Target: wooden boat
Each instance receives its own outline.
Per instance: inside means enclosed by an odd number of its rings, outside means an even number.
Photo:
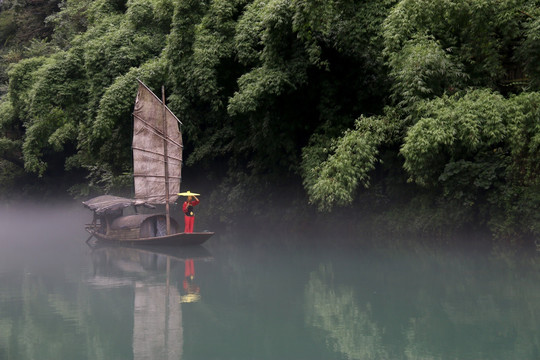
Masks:
[[[86,201],[82,204],[94,212],[93,222],[85,227],[92,236],[102,241],[156,245],[200,245],[213,235],[213,232],[198,232],[188,233],[180,232],[181,227],[170,215],[170,204],[177,200],[180,189],[183,145],[179,127],[181,123],[165,104],[163,87],[162,101],[145,85],[140,81],[133,114],[134,123],[133,142],[133,162],[135,199],[104,195]],[[165,204],[165,214],[138,214],[139,207],[154,208],[158,204]],[[133,207],[136,214],[123,215],[124,208]]]

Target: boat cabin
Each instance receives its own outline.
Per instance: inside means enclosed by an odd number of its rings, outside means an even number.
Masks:
[[[143,201],[107,195],[102,195],[84,202],[83,205],[93,211],[94,215],[92,224],[88,224],[88,228],[99,234],[120,240],[135,240],[149,238],[153,238],[167,235],[166,224],[166,216],[163,214],[136,214],[123,216],[123,209],[134,205],[136,211],[138,206],[143,206],[149,208],[155,208],[154,206]],[[171,218],[171,233],[174,234],[178,232],[180,228],[175,220]]]
[[[107,229],[106,235],[113,237],[119,240],[127,240],[160,237],[167,235],[166,218],[165,214],[138,214],[134,215],[122,216],[113,220]],[[171,234],[177,233],[179,228],[177,223],[174,219],[170,219]]]

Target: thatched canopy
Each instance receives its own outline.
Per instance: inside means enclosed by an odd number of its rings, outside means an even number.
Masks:
[[[138,205],[142,205],[146,207],[154,208],[154,206],[149,204],[142,200],[125,198],[116,196],[108,195],[102,195],[83,202],[83,205],[93,211],[98,215],[104,215],[117,213],[119,211],[130,206]]]

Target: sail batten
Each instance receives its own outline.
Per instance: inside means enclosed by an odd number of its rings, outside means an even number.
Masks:
[[[136,117],[146,125],[152,132],[163,140],[165,139],[165,137],[161,130],[157,129],[151,125],[147,123],[144,119],[141,119],[134,115],[134,117]],[[176,142],[169,137],[169,138],[166,139],[167,142],[172,144],[183,148],[183,145]]]
[[[133,134],[133,168],[135,187],[135,198],[144,200],[154,204],[166,204],[167,184],[170,203],[176,201],[180,186],[183,147],[181,133],[178,127],[181,123],[178,119],[149,88],[140,81],[133,114],[134,129]],[[165,141],[167,145],[166,156],[165,155]],[[167,129],[164,128],[164,118]],[[165,168],[169,168],[166,175]]]
[[[165,176],[163,175],[149,175],[141,174],[137,174],[133,176],[135,176],[139,177],[152,178],[159,178],[157,179],[165,178]],[[169,182],[173,181],[174,179],[181,179],[181,177],[179,176],[173,176],[169,175],[168,178],[173,180],[169,180]],[[162,183],[162,180],[154,180],[157,181],[161,181]]]
[[[154,161],[159,161],[163,162],[165,161],[163,158],[163,154],[159,154],[145,149],[138,148],[134,148],[132,149],[137,150],[145,154],[141,155],[141,156],[145,156],[145,157],[153,160]],[[182,163],[182,159],[179,159],[172,157],[169,156],[169,162],[173,162]],[[161,158],[157,157],[161,155]]]

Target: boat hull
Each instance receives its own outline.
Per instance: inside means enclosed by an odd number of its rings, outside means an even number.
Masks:
[[[212,232],[177,233],[163,236],[132,239],[120,238],[100,233],[95,230],[90,228],[85,228],[89,233],[97,239],[101,241],[125,244],[148,245],[157,245],[180,246],[188,246],[201,245],[212,236],[215,234]]]

